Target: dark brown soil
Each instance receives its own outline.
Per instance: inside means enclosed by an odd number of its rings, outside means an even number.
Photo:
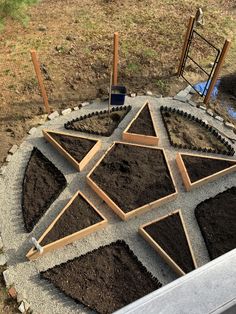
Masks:
[[[74,120],[70,121],[65,124],[65,129],[71,129],[77,131],[107,136],[110,136],[119,124],[129,111],[131,107],[120,107],[112,108],[111,112],[109,117],[108,115],[108,111],[106,110],[98,112],[94,112],[90,114],[86,115]]]
[[[68,262],[60,265],[41,273],[42,278],[47,279],[68,296],[79,302],[100,313],[111,313],[157,289],[162,286],[160,282],[150,274],[133,253],[124,241],[118,241],[97,249]]]
[[[194,182],[209,176],[225,169],[230,167],[234,165],[236,165],[236,161],[230,161],[218,160],[210,158],[203,158],[195,156],[182,155],[182,158],[184,162],[186,168],[191,182]]]
[[[131,133],[147,135],[152,136],[156,136],[155,130],[153,126],[153,122],[152,121],[151,116],[148,105],[146,105],[142,110],[138,116],[135,120],[131,125],[127,132]]]
[[[231,188],[217,195],[213,198],[208,199],[204,201],[197,206],[195,210],[195,214],[204,239],[210,256],[211,260],[216,258],[231,250],[236,248],[236,187]]]
[[[72,203],[67,209],[51,230],[49,232],[40,244],[43,246],[72,234],[86,228],[103,220],[103,219],[90,205],[81,195],[78,195]]]
[[[28,164],[26,168],[24,177],[23,181],[22,204],[22,208],[25,227],[27,232],[31,232],[34,227],[39,220],[50,206],[56,199],[63,190],[67,183],[65,178],[63,174],[56,168],[54,164],[50,161],[36,148],[34,148],[31,154]]]
[[[166,128],[170,139],[173,144],[181,147],[186,148],[200,150],[205,150],[203,149],[211,150],[214,152],[222,153],[224,151],[228,153],[229,149],[226,145],[204,126],[200,124],[200,123],[181,114],[176,112],[162,112],[162,115],[164,122]]]
[[[51,132],[49,132],[50,136],[60,144],[76,161],[81,162],[82,160],[92,148],[96,143],[96,141],[83,138],[66,135],[58,134]]]
[[[145,226],[145,230],[155,241],[171,258],[185,273],[187,273],[195,269],[191,254],[183,227],[179,214],[176,213],[171,215],[160,221],[154,223],[146,227]]]
[[[175,188],[170,175],[162,150],[155,149],[131,145],[116,143],[114,146],[97,167],[91,175],[91,177],[106,194],[126,213],[144,205],[164,197],[175,192]]]

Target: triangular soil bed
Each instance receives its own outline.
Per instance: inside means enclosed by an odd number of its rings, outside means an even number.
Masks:
[[[79,257],[40,273],[42,278],[47,280],[60,290],[77,302],[81,303],[93,310],[99,313],[112,313],[119,309],[161,287],[161,283],[149,273],[137,258],[124,241],[118,241],[97,249]]]
[[[156,147],[146,146],[135,144],[119,142],[114,142],[90,172],[87,177],[87,182],[92,188],[113,210],[121,219],[126,220],[159,206],[176,198],[177,193],[173,177],[164,150]]]
[[[135,116],[124,131],[123,134],[123,140],[136,143],[150,145],[158,145],[159,137],[158,139],[157,134],[149,103],[150,102],[145,102],[145,104],[143,105]]]
[[[49,226],[40,238],[38,242],[43,248],[43,252],[42,255],[50,251],[66,245],[85,236],[102,228],[107,224],[107,220],[89,201],[81,192],[77,192],[62,210],[59,214]],[[41,255],[39,253],[36,249],[32,248],[27,255],[27,258],[34,259]]]
[[[111,108],[110,117],[108,119],[108,110],[104,110],[99,112],[98,111],[90,113],[67,122],[64,126],[67,129],[93,134],[104,136],[110,136],[113,132],[118,126],[119,124],[130,110],[132,106],[122,106],[120,107],[115,107]]]
[[[182,216],[181,211],[179,210],[144,225],[139,228],[139,232],[144,238],[165,260],[179,275],[183,275],[195,269],[196,267],[196,263],[187,233]]]
[[[167,131],[170,143],[173,146],[179,148],[196,150],[204,152],[223,154],[233,156],[235,152],[232,146],[211,126],[210,126],[200,119],[178,109],[167,107],[160,107],[161,112],[163,121]]]
[[[180,171],[186,190],[189,191],[194,188],[198,187],[206,183],[211,182],[229,173],[236,171],[236,161],[232,160],[214,157],[208,156],[202,156],[198,155],[181,153],[177,153],[176,159],[178,167]]]
[[[63,174],[57,169],[55,165],[44,156],[38,149],[34,147],[27,165],[24,175],[22,191],[22,208],[25,227],[27,232],[31,232],[34,227],[50,206],[57,198],[64,189],[67,183],[65,178]]]
[[[79,171],[82,171],[83,169],[89,162],[94,156],[101,147],[101,141],[99,140],[70,134],[62,132],[58,132],[50,130],[44,129],[43,132],[44,136],[59,152],[61,154]]]
[[[207,247],[211,260],[216,258],[236,248],[236,187],[233,187],[221,193],[198,204],[195,210],[195,215]]]

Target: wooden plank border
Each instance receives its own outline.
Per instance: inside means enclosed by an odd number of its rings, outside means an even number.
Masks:
[[[86,200],[93,209],[102,219],[103,220],[99,222],[81,230],[44,246],[43,247],[43,252],[41,255],[35,248],[31,248],[31,250],[27,253],[26,257],[30,260],[33,260],[51,251],[59,248],[71,243],[84,237],[103,228],[107,225],[107,220],[103,214],[94,206],[82,192],[78,191],[76,193],[70,200],[53,221],[44,232],[39,239],[38,241],[39,245],[48,233],[54,226],[68,208],[77,197],[79,195]]]
[[[218,160],[227,161],[233,161],[235,160],[229,159],[221,158],[209,156],[195,154],[185,153],[177,153],[176,157],[176,161],[183,181],[186,191],[190,191],[195,188],[202,186],[202,185],[216,180],[221,177],[225,175],[233,172],[236,171],[236,161],[235,162],[235,165],[232,166],[222,170],[216,173],[206,177],[194,182],[191,182],[191,180],[182,157],[182,155],[197,157],[214,159]]]
[[[82,171],[84,168],[90,161],[95,155],[99,150],[101,146],[101,140],[96,139],[83,136],[80,136],[64,132],[55,131],[47,129],[43,129],[42,131],[44,136],[46,140],[52,144],[59,152],[62,155],[79,171]],[[94,141],[94,145],[89,152],[85,155],[83,159],[79,162],[68,153],[50,134],[51,133],[68,136],[77,138],[78,139],[85,139],[87,140]]]
[[[157,135],[158,134],[157,131],[156,126],[154,122],[153,115],[152,111],[150,107],[150,104],[147,100],[142,107],[139,110],[131,121],[123,132],[122,137],[123,140],[126,141],[140,144],[157,146],[159,142],[159,139]],[[131,133],[128,131],[131,126],[135,121],[138,117],[141,112],[146,105],[147,105],[149,110],[153,126],[156,136],[145,135],[141,134]]]
[[[160,221],[174,214],[178,213],[183,227],[188,245],[193,262],[195,268],[197,268],[197,265],[192,247],[190,241],[189,237],[181,211],[179,208],[178,210],[166,215],[140,226],[138,231],[141,236],[152,246],[157,253],[161,255],[161,256],[172,269],[180,276],[185,275],[185,273],[175,262],[162,248],[145,230],[147,226]]]
[[[102,156],[86,177],[88,185],[97,193],[99,197],[103,199],[106,203],[121,219],[125,221],[131,218],[141,214],[147,211],[160,206],[164,204],[177,198],[178,193],[177,189],[171,169],[168,163],[164,149],[155,147],[152,147],[144,145],[140,145],[131,143],[120,142],[116,141],[109,148]],[[164,197],[142,206],[135,209],[127,213],[120,208],[98,185],[91,179],[91,175],[95,169],[101,162],[110,151],[116,144],[144,147],[144,148],[160,150],[162,151],[165,159],[166,165],[175,188],[175,192],[171,194]]]

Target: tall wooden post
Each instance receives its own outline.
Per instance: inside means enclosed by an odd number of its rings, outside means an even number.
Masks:
[[[184,43],[181,54],[180,61],[177,74],[179,76],[181,75],[182,65],[183,67],[184,58],[188,44],[189,39],[191,35],[191,31],[192,31],[195,19],[195,17],[194,16],[190,16],[186,33]]]
[[[42,76],[39,63],[37,56],[37,54],[35,50],[31,50],[31,55],[34,67],[38,82],[43,99],[45,108],[48,114],[52,113],[51,112],[49,105],[48,99],[45,87],[44,85]]]
[[[118,71],[118,32],[115,32],[114,34],[114,38],[113,55],[113,79],[112,81],[113,85],[117,85]]]
[[[226,39],[221,53],[216,67],[212,77],[211,82],[208,89],[207,93],[204,99],[204,102],[207,106],[210,100],[211,94],[213,90],[218,78],[222,67],[229,49],[230,47],[231,41]]]

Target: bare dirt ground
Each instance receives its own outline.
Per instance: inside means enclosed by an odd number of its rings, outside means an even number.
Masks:
[[[231,37],[236,34],[236,6],[234,0],[209,0],[207,3],[203,0],[197,2],[192,0],[139,0],[135,1],[127,0],[43,0],[38,4],[31,7],[28,12],[30,19],[26,27],[16,21],[10,20],[6,21],[4,30],[0,33],[0,87],[0,165],[4,160],[10,147],[16,143],[20,143],[28,130],[45,118],[30,55],[30,49],[36,49],[44,68],[45,81],[51,107],[55,109],[59,109],[77,104],[82,101],[107,96],[107,91],[112,55],[113,33],[118,30],[120,37],[119,83],[125,85],[129,92],[143,93],[150,89],[153,93],[168,95],[174,95],[187,84],[175,76],[184,36],[189,16],[195,13],[198,6],[203,8],[205,19],[205,26],[198,31],[206,37],[218,47],[222,49],[224,37]],[[229,73],[236,70],[236,39],[234,39],[224,68],[223,73]],[[210,61],[204,48],[197,47],[197,56],[206,68]],[[197,82],[203,78],[190,64],[187,70],[193,82]],[[14,307],[12,312],[4,309],[3,313],[14,313]],[[5,299],[1,293],[0,299]]]

